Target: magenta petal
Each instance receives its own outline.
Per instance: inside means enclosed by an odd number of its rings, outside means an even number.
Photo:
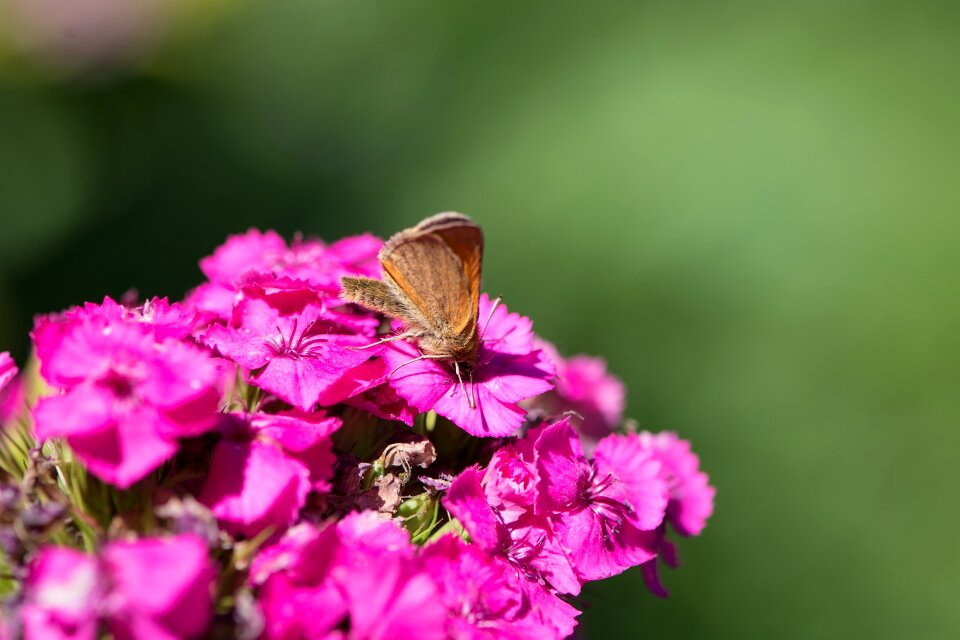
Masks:
[[[15,378],[18,372],[17,366],[8,352],[0,352],[0,393]]]
[[[601,529],[599,519],[588,509],[583,511],[566,513],[557,525],[558,534],[571,558],[578,574],[586,581],[597,580],[619,574],[631,565],[619,561],[617,555],[610,552],[607,536]]]
[[[342,371],[329,361],[316,359],[307,360],[292,358],[276,358],[259,374],[251,378],[255,384],[304,411],[310,410],[318,401],[322,393],[335,383]]]
[[[278,414],[258,414],[251,421],[251,426],[255,431],[279,444],[284,449],[289,452],[303,452],[324,441],[342,426],[342,421],[339,417],[326,416],[323,412],[309,413],[298,411],[288,411]]]
[[[559,640],[571,637],[576,627],[576,618],[580,612],[574,607],[535,581],[521,581],[520,585],[541,631],[539,636]]]
[[[388,382],[399,395],[421,412],[432,409],[472,435],[483,437],[499,437],[511,435],[521,426],[526,414],[515,402],[533,397],[552,388],[553,367],[538,351],[516,354],[504,354],[488,349],[486,342],[481,346],[478,362],[471,378],[465,372],[463,385],[458,381],[452,364],[433,360],[415,360],[420,354],[414,346],[404,341],[397,341],[384,350],[383,357],[390,371]],[[513,334],[507,331],[502,336],[503,341]],[[475,406],[471,406],[471,399],[475,399]]]
[[[325,406],[331,406],[366,392],[384,383],[387,371],[385,361],[381,358],[373,358],[358,365],[348,370],[332,385],[326,389],[319,399],[320,403]]]
[[[656,558],[656,536],[654,532],[641,531],[627,521],[622,522],[619,532],[612,538],[601,526],[601,521],[590,509],[577,512],[568,512],[555,524],[558,535],[569,555],[578,574],[586,581],[598,580],[619,574],[631,567],[639,565]]]
[[[490,312],[494,304],[485,292],[480,298],[478,316],[484,345],[488,350],[504,354],[523,355],[530,353],[534,349],[533,342],[532,321],[528,318],[515,313],[510,313],[504,304],[499,304],[491,317]]]
[[[188,294],[184,304],[195,310],[203,320],[220,320],[225,322],[230,319],[234,307],[238,300],[238,292],[233,288],[225,285],[213,283],[206,283],[200,285]]]
[[[394,520],[373,511],[365,511],[348,514],[336,525],[344,549],[340,559],[347,564],[362,565],[373,561],[382,556],[392,556],[412,558],[415,552],[415,548],[410,541],[409,533]]]
[[[327,368],[314,362],[288,358],[276,358],[260,374],[250,377],[251,382],[304,411],[310,410],[317,402],[322,392],[334,380],[324,379],[329,373]]]
[[[328,491],[330,487],[327,482],[333,476],[333,468],[336,458],[332,451],[332,444],[329,438],[343,423],[339,417],[328,417],[323,412],[309,413],[297,411],[289,411],[281,414],[257,415],[251,421],[251,426],[262,438],[266,438],[278,444],[290,456],[297,459],[308,467],[313,488],[318,491]]]
[[[446,638],[445,629],[447,613],[437,596],[437,591],[430,576],[421,570],[417,561],[388,555],[379,558],[377,562],[363,568],[343,572],[339,579],[347,596],[350,615],[351,636],[368,640],[390,640],[402,638],[416,638],[420,640],[442,640]]]
[[[67,436],[67,441],[76,456],[92,474],[104,481],[120,488],[126,488],[144,477],[177,452],[177,443],[159,434],[164,428],[162,420],[154,410],[148,407],[141,407],[126,415],[119,417],[107,427],[94,432]]]
[[[419,413],[389,385],[382,384],[351,398],[347,399],[345,403],[383,419],[403,422],[409,426],[413,426],[414,419]]]
[[[581,588],[581,582],[577,576],[568,556],[545,519],[538,517],[531,517],[517,523],[509,530],[515,546],[521,549],[520,553],[527,555],[529,565],[537,570],[555,592],[575,595],[579,595]]]
[[[441,600],[448,610],[448,637],[459,639],[495,640],[524,640],[531,638],[558,640],[569,636],[575,625],[576,610],[549,592],[535,580],[529,580],[501,558],[487,554],[474,545],[466,544],[456,536],[446,535],[425,547],[422,553],[427,570],[437,586]]]
[[[214,325],[199,339],[208,346],[217,350],[220,354],[247,369],[257,369],[267,364],[272,358],[272,352],[264,341],[252,339],[250,335],[244,332],[218,325]]]
[[[420,412],[425,412],[431,409],[444,394],[451,390],[455,382],[452,372],[447,371],[443,366],[434,361],[429,360],[411,361],[421,354],[412,344],[401,340],[389,344],[383,352],[382,356],[387,365],[389,376],[388,383],[397,393]]]
[[[0,391],[0,424],[6,423],[10,419],[20,416],[24,408],[26,399],[26,386],[25,381],[21,378],[17,378],[5,388]]]
[[[644,582],[648,589],[655,595],[662,598],[669,598],[669,593],[661,582],[658,571],[657,560],[655,559],[644,563],[641,567]]]
[[[494,552],[502,547],[506,533],[502,522],[488,504],[481,483],[481,476],[476,465],[463,470],[451,484],[443,500],[443,505],[463,526],[470,535],[471,541],[488,552]]]
[[[221,400],[222,392],[215,388],[207,388],[201,395],[178,406],[166,409],[162,413],[164,420],[164,427],[160,434],[166,436],[184,438],[193,437],[205,433],[215,426],[221,415],[218,411]]]
[[[342,264],[346,271],[368,277],[376,277],[380,271],[380,266],[377,259],[378,253],[383,246],[383,240],[369,233],[344,238],[333,243],[327,249],[328,254]]]
[[[263,584],[272,574],[286,573],[292,582],[301,586],[314,586],[326,580],[331,568],[340,555],[340,537],[336,526],[319,527],[303,522],[292,527],[285,532],[278,542],[262,550],[253,560],[250,572],[250,579],[253,584]]]
[[[169,410],[200,398],[219,383],[223,375],[217,360],[212,359],[207,352],[191,345],[169,339],[154,346],[153,359],[146,364],[146,377],[137,387],[138,396],[144,401]]]
[[[368,511],[348,515],[337,524],[341,547],[338,564],[331,573],[346,594],[349,608],[352,637],[374,640],[388,640],[394,638],[444,638],[443,628],[446,612],[438,600],[433,581],[422,571],[407,532],[394,521]]]
[[[256,229],[250,229],[245,234],[230,236],[225,243],[216,249],[213,255],[200,260],[200,267],[204,274],[213,282],[230,283],[235,281],[252,268],[261,268],[271,257],[280,255],[287,250],[286,242],[274,231],[261,232]]]
[[[581,478],[589,473],[589,466],[583,455],[578,437],[569,424],[569,419],[564,419],[544,429],[537,440],[538,497],[536,512],[547,514],[574,504],[579,495]]]
[[[38,439],[43,440],[58,436],[83,435],[107,428],[113,422],[112,407],[114,400],[113,394],[102,388],[94,385],[81,385],[64,394],[42,398],[34,410],[34,430]]]
[[[324,492],[331,489],[327,481],[333,476],[333,466],[337,459],[332,450],[332,443],[329,437],[343,424],[339,417],[329,417],[321,412],[310,414],[298,411],[290,411],[282,414],[262,415],[256,417],[250,422],[261,438],[266,438],[280,445],[288,455],[302,462],[308,468],[313,490]]]
[[[310,489],[309,471],[303,463],[287,456],[275,445],[256,441],[237,441],[226,439],[218,444],[213,455],[205,484],[198,499],[206,505],[227,529],[252,537],[268,526],[285,527],[294,521]]]
[[[698,472],[689,476],[678,491],[676,500],[672,500],[668,508],[668,515],[679,533],[686,536],[695,536],[701,533],[713,511],[714,506],[715,488],[709,484],[709,479],[706,473]]]
[[[215,574],[205,543],[198,536],[182,535],[171,538],[142,539],[130,542],[112,542],[104,549],[103,558],[122,609],[113,615],[109,626],[117,637],[148,638],[198,638],[208,628],[212,615],[212,584]]]
[[[536,434],[531,430],[524,438],[511,445],[504,446],[494,453],[486,470],[482,481],[488,502],[497,509],[504,521],[509,525],[533,510],[536,497],[537,474],[533,446]]]
[[[654,434],[643,432],[635,436],[641,447],[652,454],[662,465],[661,473],[670,488],[670,501],[667,508],[667,518],[681,535],[699,535],[713,512],[715,488],[710,485],[708,476],[699,469],[699,459],[691,450],[689,442],[678,438],[676,434],[669,432]]]
[[[662,523],[667,505],[667,485],[660,476],[661,466],[650,453],[644,450],[635,436],[610,435],[599,441],[594,454],[598,473],[612,473],[622,485],[625,497],[633,510],[631,520],[642,530],[653,530]]]
[[[482,367],[478,372],[477,383],[503,403],[513,403],[532,398],[553,389],[552,379],[554,375],[553,366],[542,352],[536,351],[527,355],[507,357],[496,353]]]
[[[29,573],[24,585],[24,601],[19,614],[26,640],[94,640],[97,636],[97,616],[103,596],[100,577],[96,561],[93,557],[70,549],[54,547],[48,547],[41,550],[31,565]]]
[[[265,627],[263,636],[268,640],[281,640],[326,639],[336,626],[347,618],[348,612],[344,598],[339,589],[331,583],[326,583],[315,586],[302,586],[297,584],[287,575],[280,573],[270,576],[260,591],[259,604],[263,611]]]
[[[517,405],[502,402],[490,393],[484,385],[475,385],[476,406],[472,408],[458,387],[440,398],[433,407],[437,413],[447,418],[469,434],[480,437],[503,437],[513,435],[522,426],[526,412]]]

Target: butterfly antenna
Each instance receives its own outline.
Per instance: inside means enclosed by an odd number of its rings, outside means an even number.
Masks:
[[[431,355],[421,355],[417,357],[409,360],[402,363],[396,367],[388,374],[386,379],[388,380],[400,369],[408,365],[421,360],[428,359],[440,359],[445,358],[445,356]]]
[[[397,340],[412,337],[412,334],[407,333],[403,333],[379,340],[379,341],[369,344],[361,346],[347,346],[347,350],[361,350],[374,347]]]
[[[475,410],[477,406],[476,397],[476,387],[473,378],[473,371],[471,370],[469,374],[469,379],[471,394],[472,405],[471,408]]]
[[[479,339],[482,341],[483,336],[488,325],[494,313],[497,308],[502,302],[502,296],[498,296],[494,301],[488,314],[486,320],[480,330],[480,334]]]

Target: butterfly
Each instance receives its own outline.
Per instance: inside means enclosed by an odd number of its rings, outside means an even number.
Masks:
[[[403,366],[424,359],[444,360],[452,363],[461,388],[466,396],[463,373],[471,380],[481,343],[478,321],[481,275],[484,240],[480,226],[467,216],[459,213],[447,212],[429,217],[413,227],[400,231],[387,240],[378,255],[383,273],[383,280],[345,276],[341,278],[343,299],[403,321],[403,333],[382,340],[367,347],[399,339],[410,339],[418,345],[421,355],[395,368],[391,375]],[[471,408],[475,408],[475,399],[468,397]]]

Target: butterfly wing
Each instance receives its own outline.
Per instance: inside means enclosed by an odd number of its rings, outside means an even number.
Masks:
[[[421,222],[416,228],[440,236],[451,250],[459,257],[465,275],[467,279],[470,302],[474,323],[477,318],[481,283],[481,275],[484,240],[481,228],[470,218],[462,214],[450,212],[435,215]]]
[[[380,261],[386,274],[420,312],[427,324],[438,333],[473,334],[477,321],[483,241],[481,228],[467,217],[460,214],[439,214],[425,220],[413,228],[398,233],[387,241],[380,253]]]

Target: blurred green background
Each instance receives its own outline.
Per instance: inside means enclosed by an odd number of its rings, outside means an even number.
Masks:
[[[584,638],[960,638],[960,401],[960,296],[960,12],[948,3],[809,2],[533,3],[354,2],[321,0],[127,2],[124,18],[65,25],[52,0],[30,15],[25,0],[0,0],[0,344],[25,358],[31,315],[136,287],[142,294],[179,296],[202,278],[195,263],[229,234],[252,225],[335,237],[370,230],[385,236],[434,212],[455,208],[477,217],[486,230],[485,288],[535,320],[536,329],[566,352],[603,354],[629,387],[629,413],[646,429],[673,429],[691,439],[718,489],[717,512],[702,538],[682,542],[683,568],[665,576],[673,598],[662,602],[644,592],[639,571],[590,587],[582,625]],[[114,0],[73,0],[115,16]]]

